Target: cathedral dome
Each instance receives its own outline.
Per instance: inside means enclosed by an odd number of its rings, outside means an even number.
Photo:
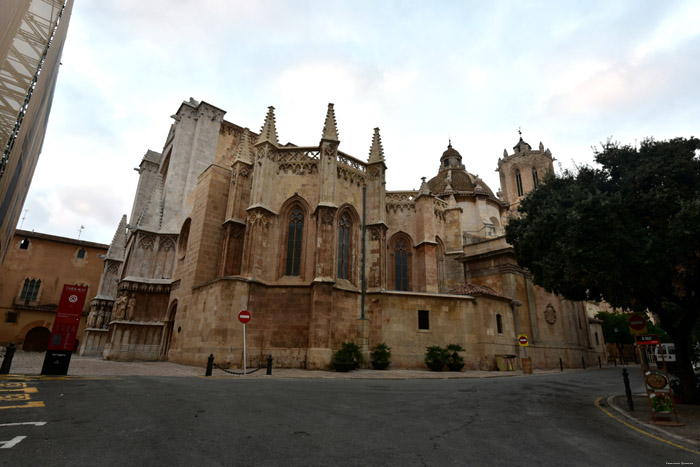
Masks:
[[[449,144],[447,149],[442,153],[440,168],[438,175],[427,182],[428,187],[433,194],[440,194],[450,190],[456,192],[470,192],[479,193],[494,197],[493,193],[487,185],[481,179],[465,170],[460,153]]]

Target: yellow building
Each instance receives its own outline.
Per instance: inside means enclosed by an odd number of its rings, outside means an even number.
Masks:
[[[27,231],[17,230],[10,243],[5,262],[0,269],[0,345],[7,346],[11,341],[24,350],[45,351],[64,284],[82,285],[88,287],[87,299],[85,303],[77,338],[76,349],[82,337],[86,317],[89,310],[89,301],[95,296],[103,265],[99,256],[107,253],[108,245]]]

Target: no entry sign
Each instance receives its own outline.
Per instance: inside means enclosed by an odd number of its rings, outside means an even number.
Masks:
[[[238,318],[241,323],[245,324],[250,321],[251,317],[251,315],[247,310],[243,310],[238,314]]]
[[[643,313],[632,313],[628,319],[628,323],[630,330],[631,334],[647,334],[646,321]]]
[[[528,338],[527,335],[521,334],[518,337],[518,341],[520,346],[528,346],[529,344]]]

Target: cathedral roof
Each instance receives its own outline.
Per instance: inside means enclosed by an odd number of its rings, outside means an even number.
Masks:
[[[450,143],[440,159],[441,163],[438,175],[427,182],[427,186],[433,194],[438,194],[451,191],[458,192],[472,192],[489,196],[494,197],[493,193],[483,180],[465,170],[460,153],[452,147]]]
[[[463,285],[448,291],[449,294],[460,295],[487,295],[502,298],[508,298],[489,287],[471,283],[468,282]]]

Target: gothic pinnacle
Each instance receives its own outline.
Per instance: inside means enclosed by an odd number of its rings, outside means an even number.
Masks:
[[[260,144],[263,142],[268,142],[276,146],[279,145],[275,121],[274,107],[269,105],[267,114],[256,145]]]
[[[106,257],[112,259],[117,259],[122,260],[124,256],[126,244],[127,215],[123,215],[119,224],[116,230],[113,238],[107,253]]]
[[[235,159],[248,163],[253,163],[253,151],[251,137],[250,133],[248,128],[245,128],[242,133],[235,156]]]
[[[369,156],[369,163],[379,162],[383,162],[385,160],[379,130],[379,128],[375,128],[372,143],[370,150]]]
[[[339,138],[334,110],[334,104],[329,102],[323,130],[322,137],[323,140],[327,140],[339,142]]]

